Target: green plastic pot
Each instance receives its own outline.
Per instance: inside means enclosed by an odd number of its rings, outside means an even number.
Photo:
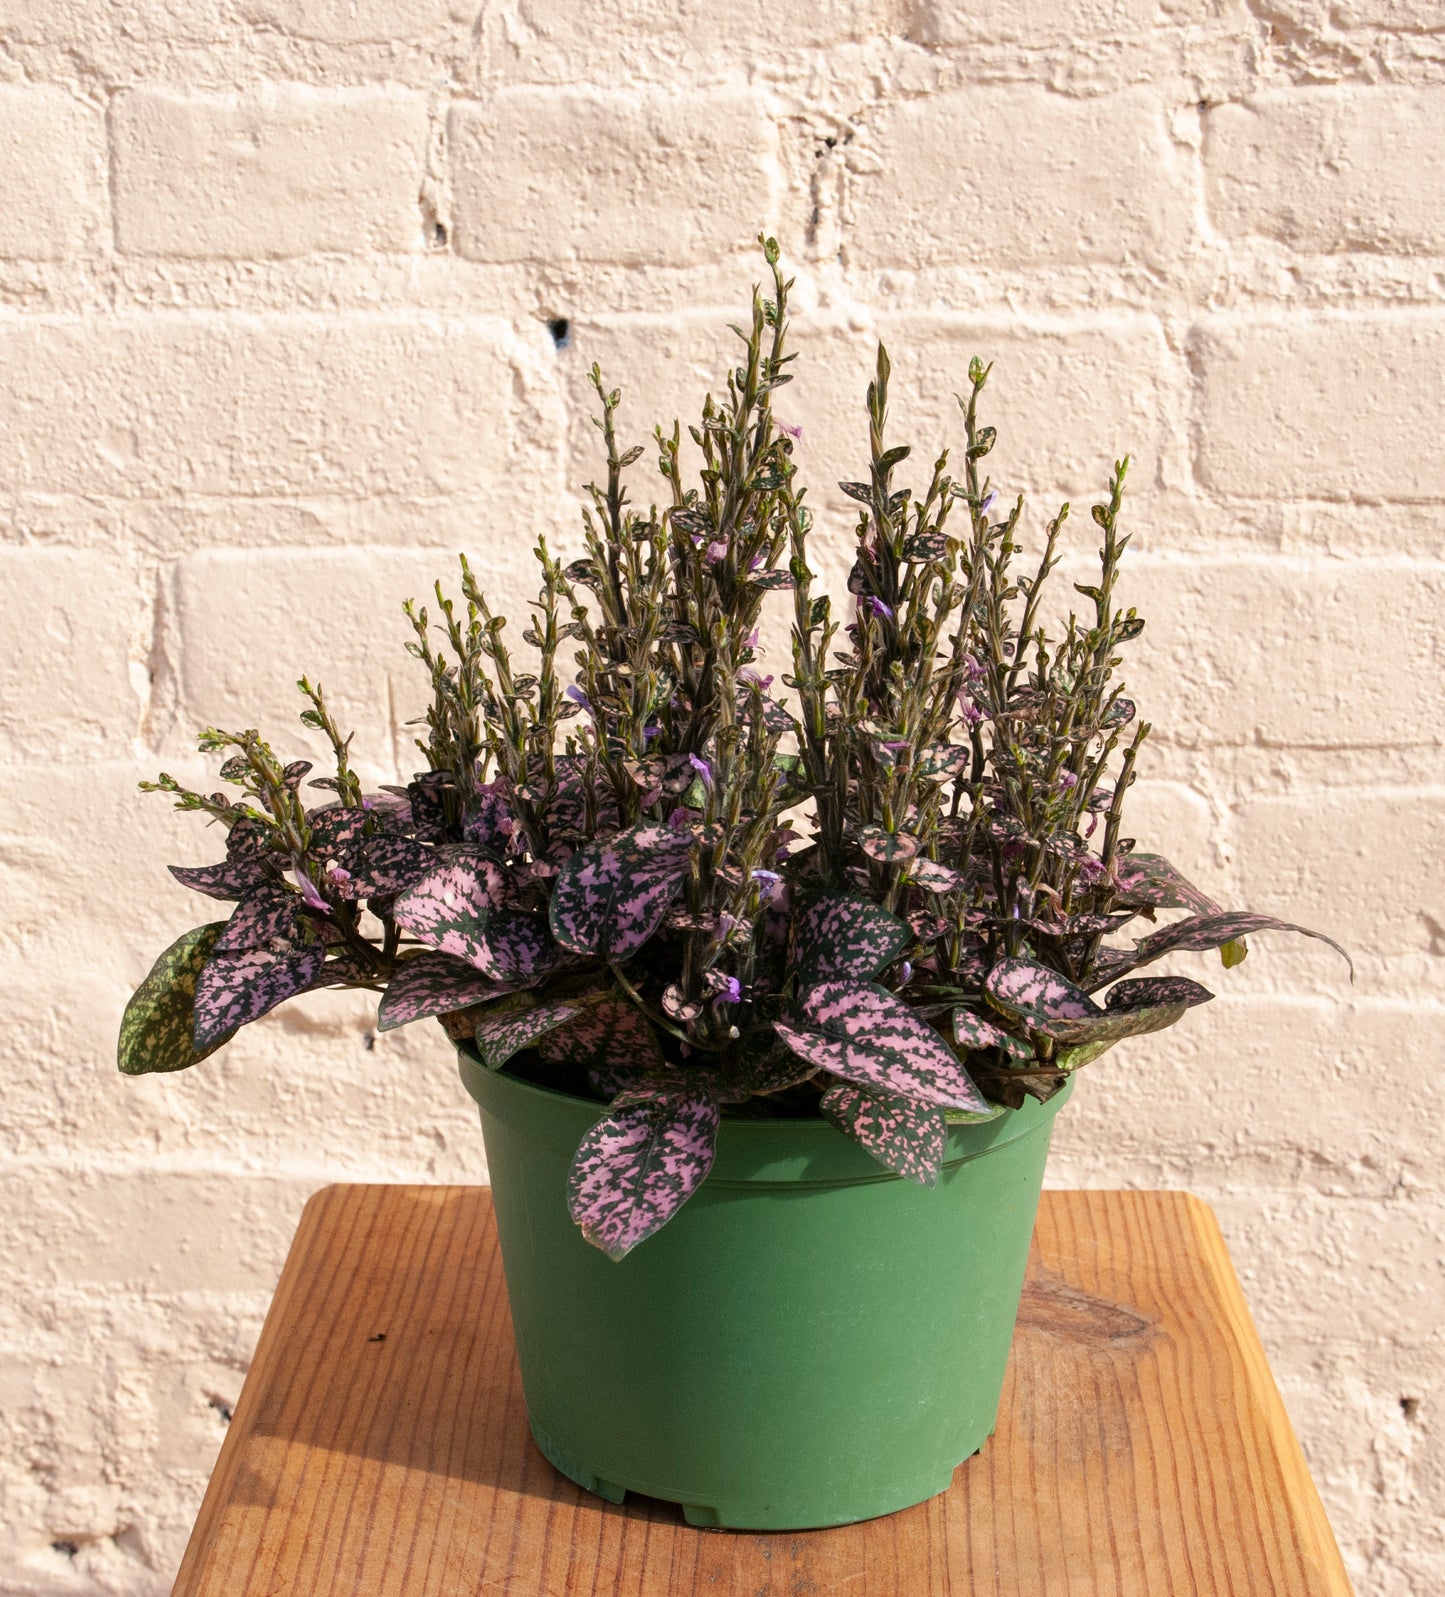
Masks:
[[[630,1491],[677,1502],[694,1525],[775,1530],[825,1527],[884,1515],[945,1491],[958,1464],[982,1447],[994,1427],[1054,1117],[1069,1090],[985,1124],[951,1127],[943,1176],[933,1190],[899,1179],[822,1120],[723,1120],[711,1175],[666,1227],[616,1263],[584,1241],[567,1212],[566,1177],[578,1141],[605,1111],[598,1104],[493,1073],[462,1051],[461,1078],[480,1108],[498,1230],[531,1431],[542,1452],[564,1475],[614,1503]]]

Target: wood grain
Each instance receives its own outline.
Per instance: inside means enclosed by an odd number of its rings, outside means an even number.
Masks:
[[[672,1597],[695,1592],[727,1597],[1225,1597],[1340,1597],[1351,1589],[1210,1210],[1182,1193],[1045,1193],[997,1433],[987,1448],[960,1468],[949,1493],[903,1513],[845,1529],[773,1535],[692,1530],[672,1505],[635,1499],[618,1508],[588,1496],[552,1470],[528,1436],[487,1189],[332,1186],[308,1203],[174,1589],[178,1597],[458,1597]]]

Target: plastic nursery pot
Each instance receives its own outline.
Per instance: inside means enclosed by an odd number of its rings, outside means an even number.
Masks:
[[[1070,1089],[984,1124],[951,1128],[941,1182],[929,1190],[895,1176],[822,1120],[723,1120],[711,1175],[666,1227],[616,1263],[584,1241],[567,1212],[566,1177],[579,1138],[605,1112],[600,1105],[489,1071],[462,1050],[461,1079],[479,1105],[530,1428],[543,1454],[572,1481],[616,1503],[629,1491],[677,1502],[694,1525],[775,1530],[822,1527],[875,1518],[947,1490],[955,1467],[984,1444],[994,1427],[1054,1117]]]

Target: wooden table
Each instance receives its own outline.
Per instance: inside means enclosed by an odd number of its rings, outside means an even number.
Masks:
[[[527,1431],[488,1189],[346,1185],[327,1188],[308,1203],[174,1589],[193,1597],[679,1597],[945,1597],[1197,1597],[1349,1594],[1349,1582],[1209,1209],[1182,1193],[1045,1193],[997,1433],[940,1498],[886,1518],[836,1530],[766,1534],[693,1530],[673,1505],[638,1499],[614,1507],[579,1490],[542,1459]]]

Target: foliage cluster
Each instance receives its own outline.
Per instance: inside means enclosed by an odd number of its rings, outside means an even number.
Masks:
[[[1005,505],[983,469],[996,435],[978,416],[991,368],[970,363],[959,472],[940,453],[920,491],[897,480],[911,449],[885,441],[890,365],[882,347],[867,395],[868,473],[840,486],[858,507],[847,605],[815,593],[807,546],[813,518],[794,462],[796,432],[773,414],[788,369],[788,282],[767,239],[770,292],[755,291],[739,362],[690,432],[703,460],[696,482],[684,479],[681,427],[653,434],[664,502],[643,512],[629,501],[624,480],[645,450],[618,443],[618,396],[593,369],[607,475],[589,488],[584,557],[564,566],[539,540],[540,591],[523,638],[536,662],[525,674],[464,558],[459,603],[437,588],[434,610],[409,604],[413,653],[431,681],[420,772],[408,785],[365,792],[321,689],[302,679],[303,721],[331,743],[334,775],[280,760],[256,731],[203,733],[230,791],[204,796],[164,776],[150,786],[227,828],[226,859],[174,875],[234,910],[178,940],[133,998],[121,1030],[123,1071],[173,1071],[197,1061],[285,999],[328,984],[379,990],[381,1029],[435,1016],[486,1065],[597,1098],[607,1108],[579,1148],[571,1179],[571,1210],[589,1240],[618,1258],[666,1221],[706,1175],[723,1114],[823,1115],[902,1177],[937,1181],[951,1121],[986,1119],[1055,1093],[1075,1070],[1123,1038],[1164,1028],[1211,995],[1192,979],[1134,974],[1174,950],[1220,949],[1226,966],[1244,957],[1246,935],[1285,923],[1222,908],[1123,833],[1124,803],[1148,730],[1116,676],[1144,621],[1117,601],[1126,459],[1091,514],[1100,540],[1098,578],[1075,586],[1083,604],[1051,636],[1040,607],[1069,511],[1049,521],[1037,565],[1017,573],[1022,498]],[[759,670],[759,627],[769,594],[792,595],[791,664],[779,683]]]

